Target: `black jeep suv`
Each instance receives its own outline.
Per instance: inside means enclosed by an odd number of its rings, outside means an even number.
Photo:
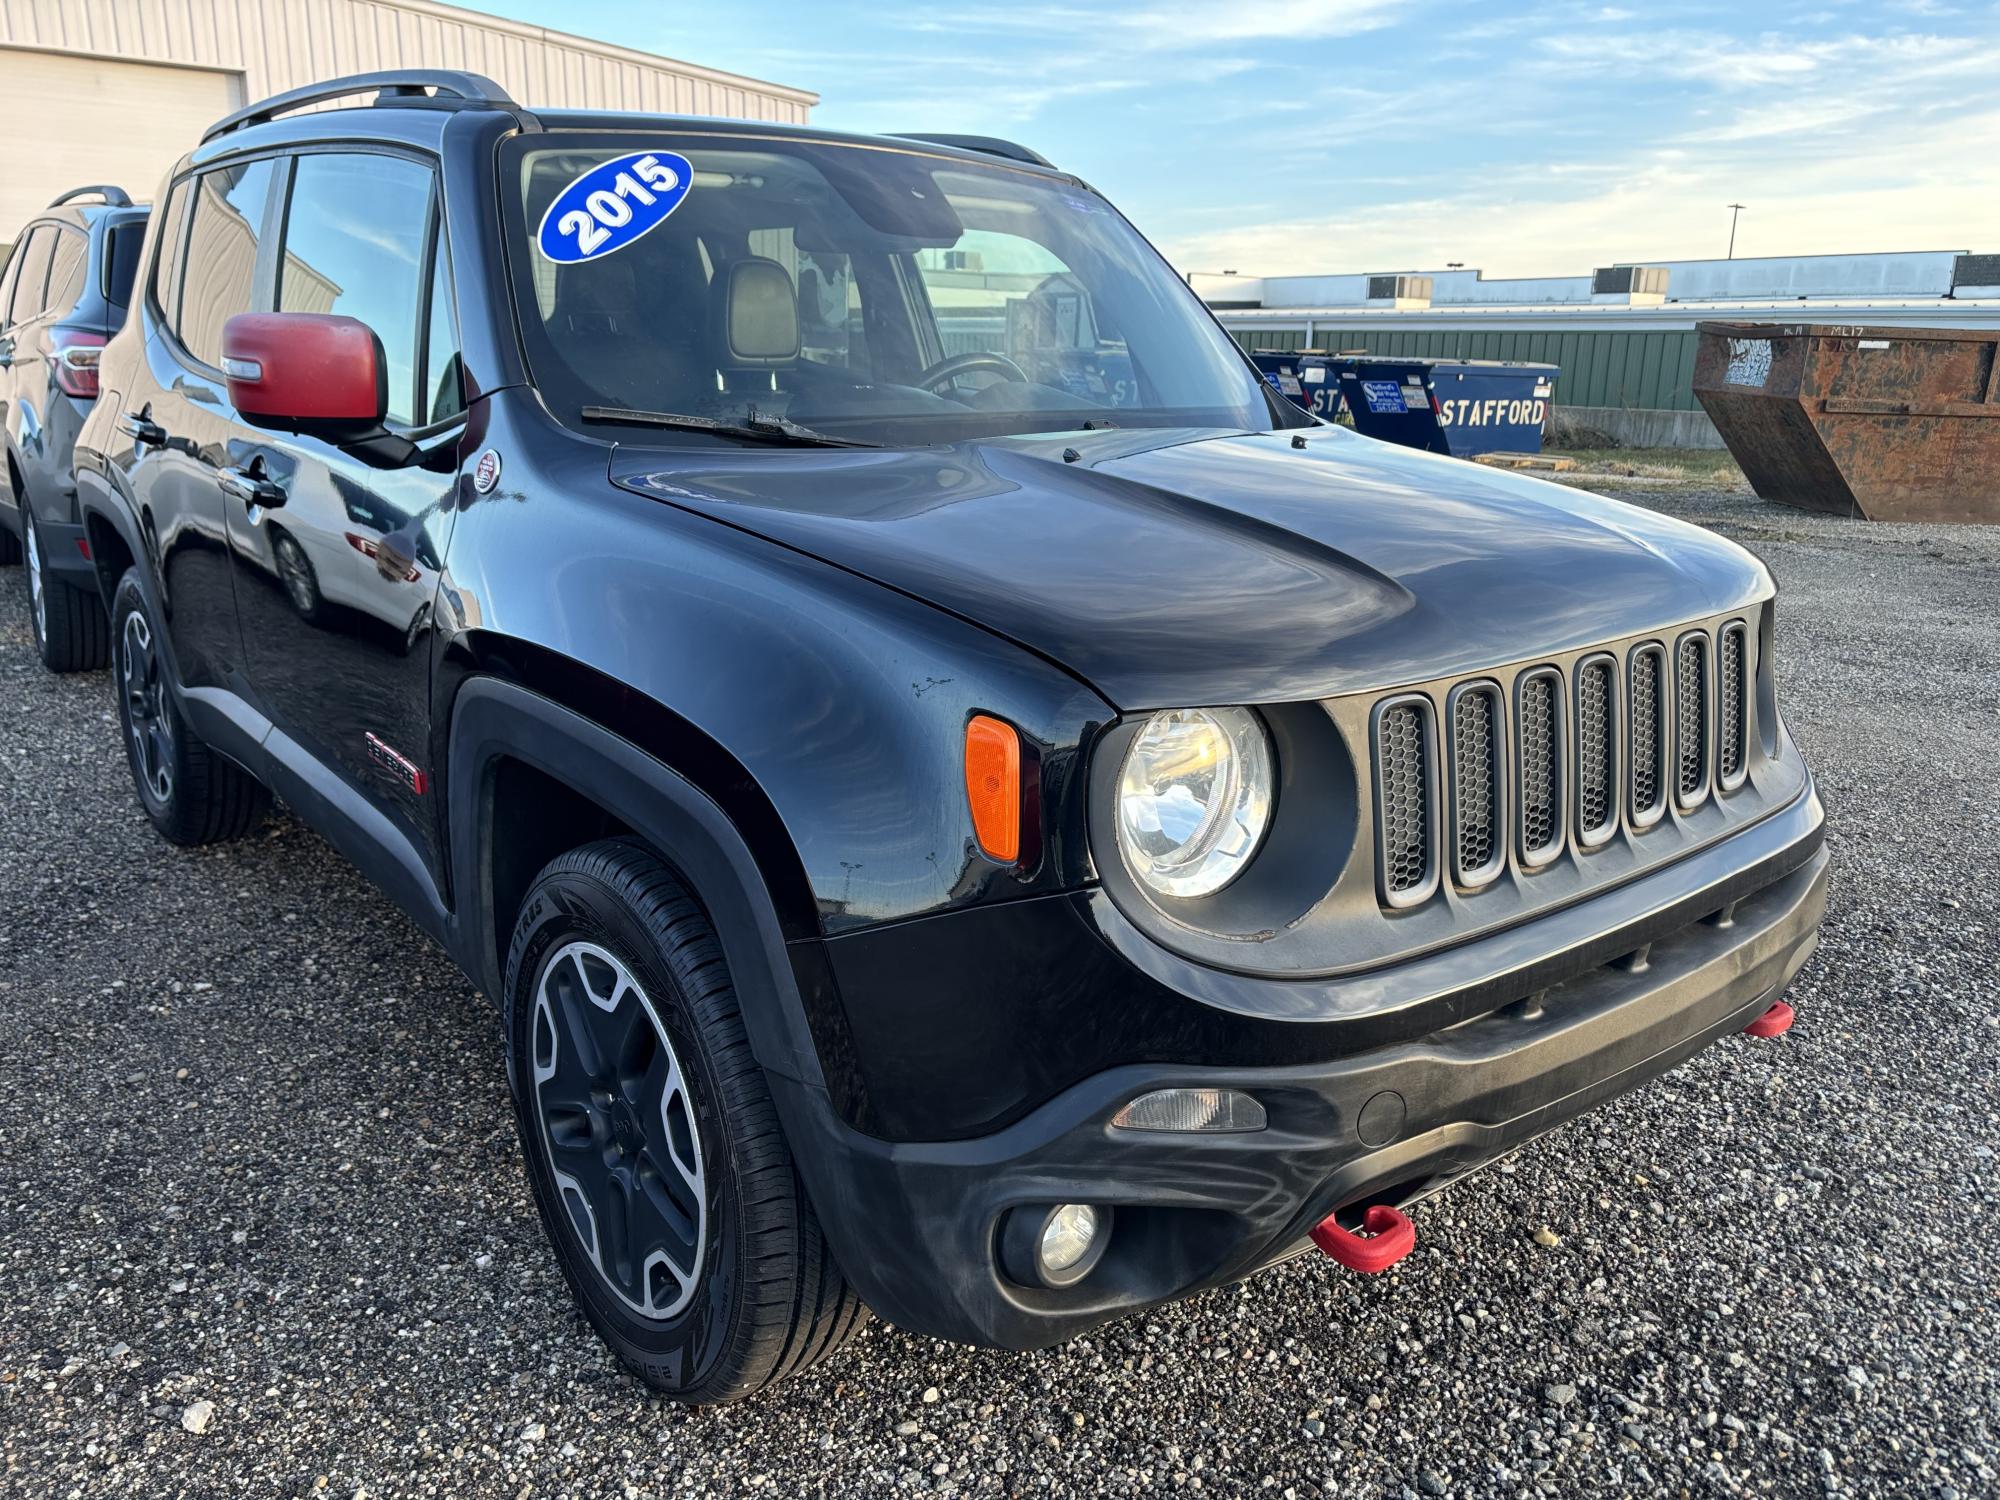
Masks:
[[[1781,992],[1814,947],[1827,867],[1819,800],[1774,702],[1771,576],[1720,537],[1588,495],[1359,438],[1278,400],[1181,281],[1098,193],[1019,146],[959,137],[862,138],[765,124],[524,110],[472,75],[408,73],[339,80],[224,119],[170,177],[146,255],[141,309],[104,356],[105,395],[80,444],[79,487],[118,655],[113,676],[139,798],[165,836],[188,844],[242,834],[276,791],[441,943],[500,1005],[528,1175],[561,1264],[588,1319],[645,1379],[687,1401],[738,1397],[834,1350],[872,1308],[908,1330],[1021,1349],[1256,1271],[1315,1243],[1358,1270],[1390,1263],[1413,1237],[1402,1207],[1725,1035],[1782,1028]],[[370,107],[292,112],[365,91]]]
[[[101,668],[108,660],[107,623],[77,506],[71,465],[76,438],[99,393],[98,364],[103,346],[125,321],[149,212],[115,186],[90,186],[66,192],[23,229],[0,282],[0,427],[4,427],[5,471],[0,488],[0,563],[27,562],[31,626],[38,652],[48,669],[65,671]]]

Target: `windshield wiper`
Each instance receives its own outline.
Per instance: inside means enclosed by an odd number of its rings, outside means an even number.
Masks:
[[[691,430],[761,442],[800,446],[874,448],[880,444],[828,435],[781,417],[761,415],[752,406],[743,422],[735,423],[695,415],[588,405],[581,408],[581,416],[587,420]]]

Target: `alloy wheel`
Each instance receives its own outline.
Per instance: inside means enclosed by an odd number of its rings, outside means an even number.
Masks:
[[[161,805],[169,802],[173,789],[173,732],[160,664],[145,616],[136,610],[128,615],[120,640],[120,682],[124,701],[127,733],[132,746],[135,768],[148,791]]]
[[[596,943],[575,940],[559,948],[545,964],[537,987],[533,1020],[533,1064],[536,1113],[566,1218],[605,1285],[631,1310],[648,1319],[669,1319],[688,1305],[699,1283],[707,1242],[705,1172],[692,1099],[673,1044],[638,982],[618,959]]]
[[[36,530],[24,504],[21,510],[32,616],[35,638],[39,643],[47,640],[46,597]]]

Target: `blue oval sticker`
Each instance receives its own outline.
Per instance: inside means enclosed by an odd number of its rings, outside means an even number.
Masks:
[[[537,246],[544,257],[559,263],[578,263],[602,258],[635,242],[669,216],[685,198],[693,181],[693,166],[684,156],[668,151],[628,154],[599,164],[567,185],[548,206],[537,234]]]

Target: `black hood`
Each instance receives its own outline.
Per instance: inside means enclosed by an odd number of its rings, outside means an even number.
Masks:
[[[976,621],[1063,665],[1123,709],[1289,701],[1371,690],[1507,664],[1709,615],[1767,596],[1773,587],[1763,566],[1743,549],[1705,530],[1564,487],[1321,427],[1298,449],[1287,435],[1142,431],[1077,433],[913,450],[614,451],[611,478],[634,492],[705,512]]]

